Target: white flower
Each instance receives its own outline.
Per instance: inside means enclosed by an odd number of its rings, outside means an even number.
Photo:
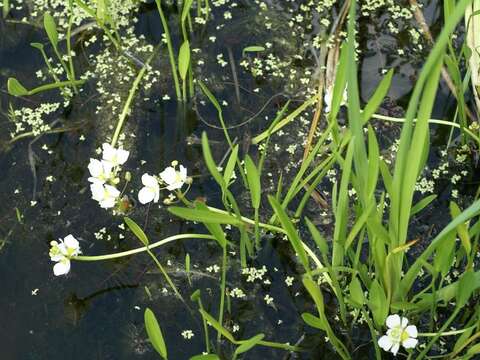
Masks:
[[[98,202],[102,208],[111,208],[115,206],[116,201],[120,194],[120,191],[115,188],[114,186],[106,184],[102,184],[97,182],[93,182],[90,187],[92,194],[92,198]]]
[[[386,322],[388,329],[386,334],[379,339],[378,344],[383,350],[392,352],[396,356],[401,344],[405,349],[414,348],[418,342],[417,338],[418,334],[416,326],[412,325],[407,326],[408,324],[408,319],[395,314],[387,317]]]
[[[141,179],[144,186],[138,193],[138,198],[141,204],[146,204],[152,201],[156,203],[159,199],[160,193],[159,195],[160,189],[157,179],[155,177],[146,173],[143,174]]]
[[[184,166],[180,165],[179,167],[179,171],[175,170],[176,162],[171,163],[174,166],[167,167],[160,175],[160,177],[167,186],[167,190],[172,191],[178,189],[180,189],[187,180],[187,170]]]
[[[74,236],[70,234],[59,242],[55,241],[50,242],[51,246],[49,254],[52,261],[56,263],[53,268],[54,275],[57,276],[64,275],[68,273],[71,267],[70,262],[70,258],[77,256],[82,253],[81,252],[78,240]]]
[[[129,156],[129,152],[123,149],[118,148],[118,149],[113,147],[109,144],[105,142],[102,146],[103,150],[103,160],[107,161],[111,163],[113,167],[118,166],[124,164],[127,160]]]
[[[100,161],[96,159],[91,158],[88,167],[91,177],[88,178],[88,181],[94,183],[96,182],[102,184],[110,180],[113,176],[112,168],[113,168],[111,163],[107,161]]]

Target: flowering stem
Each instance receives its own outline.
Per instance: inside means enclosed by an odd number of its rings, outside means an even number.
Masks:
[[[438,335],[442,337],[444,336],[448,336],[457,335],[465,332],[472,329],[475,325],[470,327],[458,330],[449,331],[447,332],[437,333],[431,332],[433,333],[418,333],[418,336],[421,337],[433,337]]]
[[[99,261],[115,259],[133,255],[139,253],[147,251],[150,249],[162,246],[166,244],[177,240],[186,239],[209,239],[213,240],[215,239],[212,235],[202,234],[180,234],[178,235],[171,236],[151,244],[151,245],[138,248],[122,252],[103,255],[89,256],[76,256],[71,258],[71,260],[86,261]]]

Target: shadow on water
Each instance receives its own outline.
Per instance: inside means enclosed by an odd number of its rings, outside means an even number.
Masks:
[[[93,88],[74,100],[68,112],[53,114],[64,124],[83,124],[77,128],[57,134],[44,135],[31,145],[32,138],[22,140],[0,153],[0,270],[2,293],[0,297],[0,350],[2,360],[67,359],[158,359],[147,342],[143,324],[143,310],[147,305],[154,310],[162,326],[171,359],[186,359],[203,351],[202,327],[180,301],[176,300],[146,255],[99,263],[73,263],[71,272],[64,278],[54,278],[48,256],[49,242],[72,233],[79,238],[84,254],[99,254],[122,251],[140,245],[121,227],[122,217],[112,217],[91,200],[87,180],[87,163],[103,140],[95,130],[103,120],[94,115],[97,101]],[[228,326],[239,325],[238,338],[247,338],[261,331],[277,342],[301,342],[310,352],[290,356],[282,352],[261,348],[250,352],[248,359],[314,359],[335,358],[318,333],[303,324],[299,315],[311,306],[298,281],[291,287],[284,286],[286,276],[298,276],[298,270],[283,242],[269,237],[266,245],[252,266],[267,266],[270,286],[263,283],[247,284],[240,274],[238,264],[233,263],[229,271],[230,287],[244,287],[248,300],[231,302],[232,318],[226,315]],[[129,123],[136,135],[126,167],[135,175],[145,172],[158,173],[174,159],[186,165],[195,180],[190,196],[206,198],[211,205],[219,204],[219,190],[208,176],[202,160],[199,140],[202,130],[208,130],[215,158],[220,159],[225,155],[226,147],[214,110],[202,96],[187,107],[177,106],[175,101],[165,101],[158,95],[135,107]],[[250,136],[264,130],[278,108],[295,95],[284,90],[280,80],[256,80],[241,68],[215,66],[216,55],[222,53],[229,62],[239,63],[245,46],[268,41],[271,34],[260,31],[255,25],[255,8],[242,1],[236,17],[228,28],[216,33],[215,43],[208,38],[216,26],[209,23],[206,30],[194,33],[193,46],[199,48],[206,65],[196,69],[217,97],[230,105],[225,112],[232,136],[244,149],[248,149]],[[34,107],[42,101],[59,101],[51,93],[29,98],[13,99],[6,94],[6,78],[13,76],[31,86],[34,70],[43,67],[42,58],[27,44],[46,40],[41,30],[29,25],[0,21],[0,103],[1,121],[6,123],[9,103],[17,105],[24,101]],[[377,23],[364,24],[366,31],[362,41],[367,51],[362,59],[361,80],[363,99],[367,99],[379,80],[383,67],[394,66],[399,68],[390,94],[391,102],[384,110],[391,113],[402,109],[403,99],[410,91],[421,62],[413,62],[392,53],[403,40],[386,34],[380,17]],[[216,246],[199,240],[190,240],[172,244],[155,251],[187,298],[197,288],[202,289],[207,311],[216,312],[218,301],[218,274],[204,269],[219,263],[220,252]],[[205,231],[198,227],[170,218],[163,207],[137,207],[130,214],[141,224],[146,223],[146,232],[152,240],[187,231]],[[160,41],[161,27],[154,3],[142,4],[136,31],[154,45]],[[357,359],[368,359],[371,353],[368,334],[359,333],[356,342],[364,344],[356,351]],[[192,257],[192,286],[190,287],[182,264],[187,253]],[[280,0],[272,17],[285,22]],[[194,330],[195,337],[188,342],[180,336],[185,329]],[[265,305],[263,298],[268,292],[275,300],[275,307]],[[435,3],[431,2],[427,13],[429,20],[435,19]],[[309,59],[298,65],[299,70],[314,63]],[[442,117],[449,109],[437,107],[437,116]],[[140,185],[139,179],[134,180],[131,197]],[[8,141],[8,131],[0,135],[0,143]],[[271,165],[278,170],[284,165],[279,159]],[[326,293],[327,308],[336,306]],[[168,64],[164,58],[161,70],[168,74]],[[162,90],[174,87],[169,82],[161,85]],[[276,34],[290,41],[292,35]],[[171,6],[169,17],[177,16]],[[388,131],[393,138],[397,129]]]

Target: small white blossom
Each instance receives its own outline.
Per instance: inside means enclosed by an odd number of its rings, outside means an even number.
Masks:
[[[110,208],[114,207],[118,197],[120,196],[120,191],[111,185],[98,183],[99,182],[93,182],[90,187],[92,194],[92,198],[97,201],[102,208]]]
[[[50,243],[51,247],[49,252],[50,260],[56,263],[53,268],[54,276],[66,275],[70,270],[70,258],[77,256],[82,253],[81,252],[78,240],[74,236],[70,234],[63,239],[59,241],[61,242],[53,241]]]
[[[111,163],[113,167],[118,166],[124,164],[127,160],[129,156],[129,152],[123,149],[117,148],[119,149],[115,148],[108,143],[104,143],[102,146],[103,150],[102,154],[103,158],[103,160],[107,161]]]
[[[91,158],[88,167],[91,176],[88,179],[89,182],[103,184],[108,181],[112,179],[114,175],[113,172],[113,167],[111,163],[107,161],[102,161],[95,159]]]
[[[395,314],[387,317],[386,324],[388,328],[387,333],[378,340],[378,344],[383,350],[392,352],[396,356],[401,344],[405,349],[414,348],[418,343],[417,339],[418,333],[415,325],[408,325],[408,319]]]
[[[167,190],[171,191],[182,188],[183,184],[187,182],[187,170],[184,166],[180,165],[179,167],[179,171],[175,168],[177,163],[173,161],[172,166],[166,168],[160,175],[160,177],[167,186]]]
[[[146,204],[153,201],[154,203],[158,202],[160,194],[160,188],[157,180],[155,177],[146,173],[142,175],[142,184],[145,186],[139,191],[138,195],[139,203]]]

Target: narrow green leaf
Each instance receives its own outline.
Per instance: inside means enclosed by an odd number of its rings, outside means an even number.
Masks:
[[[216,240],[222,248],[226,248],[227,242],[223,229],[219,223],[210,223],[204,222],[204,224],[212,235],[214,236]],[[195,204],[197,209],[200,211],[207,212],[211,212],[205,204],[200,202],[196,202]]]
[[[459,286],[457,287],[456,302],[456,306],[461,308],[461,307],[465,306],[475,290],[479,287],[475,283],[475,273],[472,271],[466,271],[462,276],[459,281]]]
[[[205,223],[229,224],[239,226],[243,223],[236,218],[228,214],[214,212],[210,210],[203,210],[196,208],[186,208],[173,206],[168,208],[168,211],[174,215],[187,220],[200,222]]]
[[[471,250],[471,242],[468,231],[467,225],[464,223],[458,225],[456,229],[463,246],[468,256],[470,254]],[[456,203],[452,201],[450,204],[450,209],[452,217],[453,218],[455,218],[461,214],[461,210]]]
[[[202,132],[202,150],[206,165],[210,172],[213,177],[222,188],[222,189],[226,189],[226,184],[215,163],[212,156],[206,132]]]
[[[167,350],[165,342],[162,334],[161,329],[155,316],[153,312],[148,308],[144,312],[144,317],[146,329],[149,339],[155,349],[163,359],[167,360]]]
[[[350,300],[350,301],[355,307],[360,308],[362,307],[365,302],[365,299],[363,290],[360,282],[357,277],[353,277],[353,278],[349,286]]]
[[[28,95],[28,91],[17,79],[13,78],[9,78],[7,82],[7,88],[10,95],[17,96],[23,96]]]
[[[123,217],[125,222],[129,228],[134,234],[145,246],[149,246],[149,242],[148,238],[144,232],[136,222],[127,217]]]
[[[230,155],[225,168],[223,176],[226,184],[228,186],[233,175],[234,168],[238,158],[238,151],[239,147],[237,143],[233,148]]]
[[[238,342],[241,344],[235,351],[235,355],[239,355],[246,352],[250,350],[258,344],[265,336],[264,334],[257,334],[257,335],[247,340],[241,341]]]
[[[189,41],[187,40],[185,41],[184,41],[180,48],[179,53],[179,70],[180,76],[182,80],[185,80],[186,78],[190,63],[190,50]]]
[[[252,203],[253,208],[257,209],[260,207],[261,197],[261,189],[260,176],[257,168],[253,162],[253,160],[247,155],[245,159],[245,167],[247,178],[247,180],[250,192]]]
[[[421,211],[425,208],[433,201],[437,198],[437,195],[433,194],[426,197],[421,200],[412,207],[410,214],[410,216],[413,216]]]
[[[376,279],[374,280],[370,286],[368,305],[372,313],[375,324],[379,327],[383,326],[385,320],[388,315],[388,304],[385,293],[383,289]]]
[[[44,28],[50,41],[52,45],[55,49],[58,47],[58,34],[56,24],[54,19],[52,15],[48,12],[47,11],[44,15]]]
[[[249,47],[245,47],[242,51],[242,56],[244,57],[246,52],[261,52],[265,51],[265,48],[262,46],[247,46]]]
[[[323,236],[320,233],[315,225],[307,218],[305,218],[306,223],[309,230],[318,248],[324,257],[327,257],[329,252],[328,250],[328,246],[327,242]]]
[[[215,319],[212,316],[202,309],[199,310],[202,316],[213,328],[219,332],[227,339],[231,342],[233,343],[237,343],[232,334],[226,329]]]
[[[183,3],[183,7],[181,17],[182,26],[184,26],[186,20],[190,11],[191,7],[193,3],[193,0],[185,0]]]
[[[381,81],[374,93],[365,107],[363,111],[363,122],[367,122],[370,118],[377,110],[387,95],[391,85],[392,79],[394,72],[391,68]]]
[[[220,360],[220,358],[215,354],[199,354],[201,355],[197,355],[190,358],[190,360]]]
[[[302,313],[301,316],[304,322],[308,325],[314,328],[321,330],[325,330],[323,322],[320,318],[309,313]]]
[[[293,224],[280,204],[274,197],[270,195],[268,199],[275,213],[279,219],[283,227],[287,233],[287,236],[294,250],[298,255],[301,263],[308,274],[310,272],[309,261],[301,240]]]

